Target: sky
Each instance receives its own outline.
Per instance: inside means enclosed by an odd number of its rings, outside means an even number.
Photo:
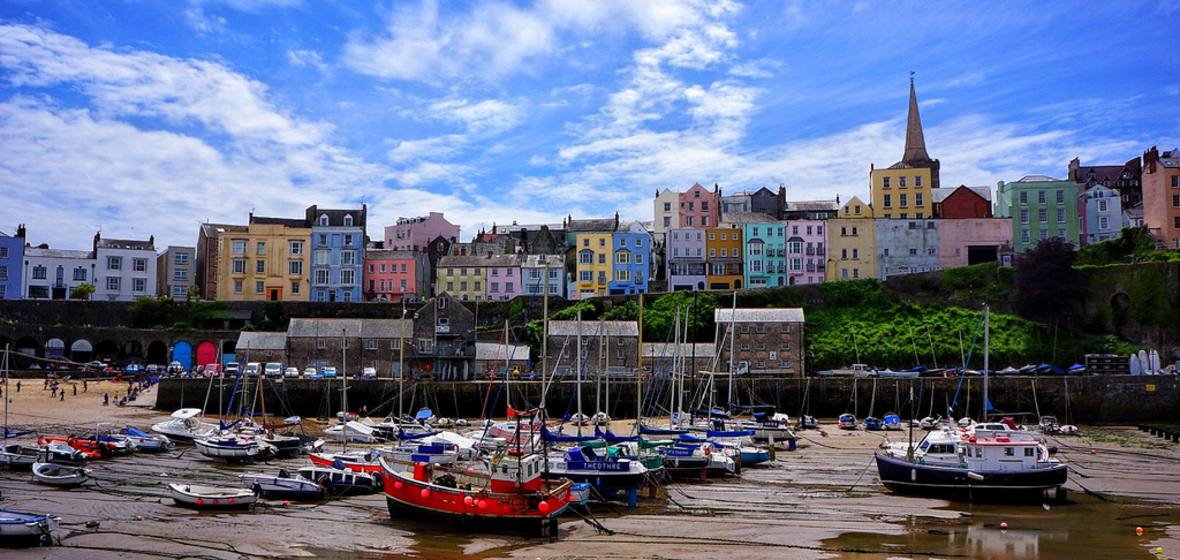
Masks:
[[[785,185],[788,200],[867,198],[869,165],[890,166],[901,158],[912,71],[929,155],[942,161],[942,185],[991,185],[1036,173],[1062,178],[1074,156],[1086,164],[1121,164],[1157,144],[1162,151],[1180,144],[1180,0],[1127,0],[1120,2],[845,2],[810,0],[463,0],[5,0],[0,3],[0,233],[26,223],[29,243],[88,250],[95,232],[112,239],[155,239],[156,247],[195,246],[200,223],[247,224],[249,215],[302,218],[306,207],[369,208],[367,233],[375,240],[399,218],[442,212],[462,229],[464,239],[493,224],[559,222],[565,217],[651,220],[656,190],[719,185],[725,194]]]

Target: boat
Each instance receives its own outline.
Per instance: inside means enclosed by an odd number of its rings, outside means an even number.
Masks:
[[[1006,423],[991,423],[958,427],[949,421],[946,427],[930,434],[919,445],[907,444],[902,447],[886,443],[875,455],[880,481],[892,491],[901,494],[925,495],[972,502],[1019,502],[1040,500],[1048,491],[1057,489],[1067,481],[1067,465],[1052,457],[1040,434],[1016,430]],[[984,307],[984,372],[987,372],[989,340],[989,309]],[[985,382],[982,402],[987,403],[987,386]]]
[[[12,469],[23,469],[30,468],[37,460],[39,450],[18,444],[9,444],[0,446],[0,466],[4,466]]]
[[[57,531],[60,520],[60,516],[21,512],[10,510],[0,509],[0,545],[7,546],[50,545],[55,541],[54,533]]]
[[[838,426],[840,429],[851,430],[856,430],[858,422],[856,416],[850,413],[846,413],[839,416],[838,421]]]
[[[415,518],[429,517],[466,530],[487,530],[498,528],[552,536],[557,534],[556,517],[566,510],[571,500],[572,480],[546,480],[547,457],[518,439],[512,448],[492,459],[487,472],[421,463],[417,463],[409,470],[398,472],[382,459],[384,490],[390,515]],[[518,425],[534,419],[542,425],[540,409],[525,412],[513,411]]]
[[[594,448],[587,446],[576,446],[569,449],[548,453],[548,471],[543,477],[555,480],[566,478],[573,481],[590,483],[600,494],[621,490],[627,491],[635,489],[644,482],[648,470],[640,461],[634,461],[624,456],[613,456],[605,453],[599,454]]]
[[[873,416],[869,416],[864,419],[863,423],[865,430],[872,431],[880,431],[884,429],[884,425],[883,421],[879,418]]]
[[[1046,415],[1039,418],[1037,429],[1042,433],[1047,434],[1059,434],[1061,431],[1061,427],[1056,417],[1050,415]]]
[[[258,495],[274,498],[304,500],[318,500],[324,498],[325,488],[319,484],[298,474],[292,475],[285,469],[280,469],[276,476],[264,474],[243,474],[239,476],[245,486]]]
[[[370,444],[382,442],[383,439],[375,434],[375,429],[363,423],[354,420],[350,420],[345,423],[335,425],[329,428],[324,430],[324,434],[331,440],[345,440],[349,443],[361,443]]]
[[[380,490],[382,486],[382,480],[381,475],[368,472],[359,472],[344,468],[312,466],[298,469],[299,475],[324,487],[327,493],[333,495],[350,495],[371,494]]]
[[[800,429],[818,429],[819,425],[818,420],[813,416],[808,415],[804,415],[800,417],[799,424]]]
[[[172,449],[175,445],[167,436],[160,434],[155,435],[149,434],[131,426],[127,426],[118,430],[117,434],[135,443],[137,450],[145,452],[160,452]]]
[[[95,440],[84,438],[79,438],[72,435],[68,437],[42,437],[38,439],[38,443],[43,446],[47,446],[54,443],[68,446],[76,450],[92,460],[105,458],[111,456],[114,445],[108,442],[100,442]]]
[[[178,483],[168,483],[170,495],[177,505],[206,509],[248,509],[257,499],[254,493],[249,489]]]
[[[908,378],[910,379],[919,377],[922,372],[926,371],[924,367],[919,366],[909,370],[896,371],[886,368],[877,372],[878,376],[882,378]]]
[[[202,413],[201,409],[193,408],[186,408],[175,411],[171,416],[171,420],[152,425],[152,431],[166,436],[178,443],[193,444],[194,440],[203,439],[216,434],[219,429],[218,425],[201,421],[199,417]]]
[[[89,461],[90,457],[85,453],[63,443],[54,441],[41,446],[38,450],[39,462],[75,465],[85,464]]]
[[[335,453],[312,453],[308,456],[314,466],[338,469],[346,469],[358,472],[372,473],[380,472],[381,466],[378,460],[380,456],[380,451],[371,450],[366,452],[358,451]]]
[[[252,461],[260,458],[264,460],[274,455],[271,447],[264,448],[259,438],[234,434],[221,434],[203,439],[194,440],[194,444],[202,455],[216,459],[222,459],[228,462],[243,461]]]
[[[902,428],[902,424],[899,416],[893,412],[889,412],[884,416],[883,421],[884,429],[891,431],[900,431]]]
[[[40,483],[54,486],[67,487],[74,487],[82,485],[89,480],[91,471],[83,467],[50,463],[37,462],[32,465],[32,473],[35,480]]]

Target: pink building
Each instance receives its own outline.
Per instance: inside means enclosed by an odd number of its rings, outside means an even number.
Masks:
[[[486,295],[488,300],[509,300],[523,293],[521,270],[521,257],[514,255],[489,255],[484,262],[484,267],[486,276],[485,285],[487,289]]]
[[[430,287],[428,258],[425,252],[389,250],[367,250],[365,256],[363,279],[363,293],[365,301],[388,301],[393,302],[418,301],[427,296]]]
[[[784,220],[785,230],[784,234],[786,253],[784,262],[788,285],[823,283],[826,277],[827,251],[827,222],[820,220]]]
[[[716,189],[711,192],[697,182],[687,191],[678,195],[679,207],[679,228],[716,228],[720,220],[720,195]]]
[[[412,218],[399,218],[396,225],[384,227],[384,248],[388,250],[398,250],[425,251],[429,243],[440,236],[455,243],[459,239],[460,227],[447,221],[441,212],[430,212],[428,216]]]
[[[965,266],[987,262],[997,262],[1005,254],[1010,254],[1012,250],[1012,227],[1010,218],[971,218],[967,219],[946,219],[938,221],[938,241],[939,265],[942,269]]]

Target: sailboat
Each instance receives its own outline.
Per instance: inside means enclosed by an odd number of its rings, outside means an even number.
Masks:
[[[8,398],[4,397],[4,413],[3,444],[0,448],[0,466],[6,466],[13,469],[22,469],[31,468],[38,459],[38,450],[34,448],[29,448],[19,444],[9,444],[7,439],[31,433],[31,431],[11,432],[8,425]],[[10,390],[9,377],[9,346],[6,344],[2,363],[0,363],[0,372],[2,372],[4,381],[3,385],[5,390]]]

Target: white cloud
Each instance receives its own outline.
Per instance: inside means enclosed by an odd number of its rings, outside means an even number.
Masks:
[[[517,106],[501,100],[489,99],[473,103],[465,99],[450,99],[430,104],[426,116],[462,126],[473,134],[496,134],[513,128],[522,119],[523,111]]]
[[[425,158],[446,158],[455,153],[467,140],[466,135],[445,135],[447,136],[436,137],[419,140],[401,140],[398,145],[387,153],[388,159],[395,163],[404,163],[414,160]]]
[[[327,74],[329,69],[326,63],[325,64],[320,53],[313,50],[291,50],[287,52],[288,62],[293,66],[301,67],[308,66],[315,68],[322,73]]]

